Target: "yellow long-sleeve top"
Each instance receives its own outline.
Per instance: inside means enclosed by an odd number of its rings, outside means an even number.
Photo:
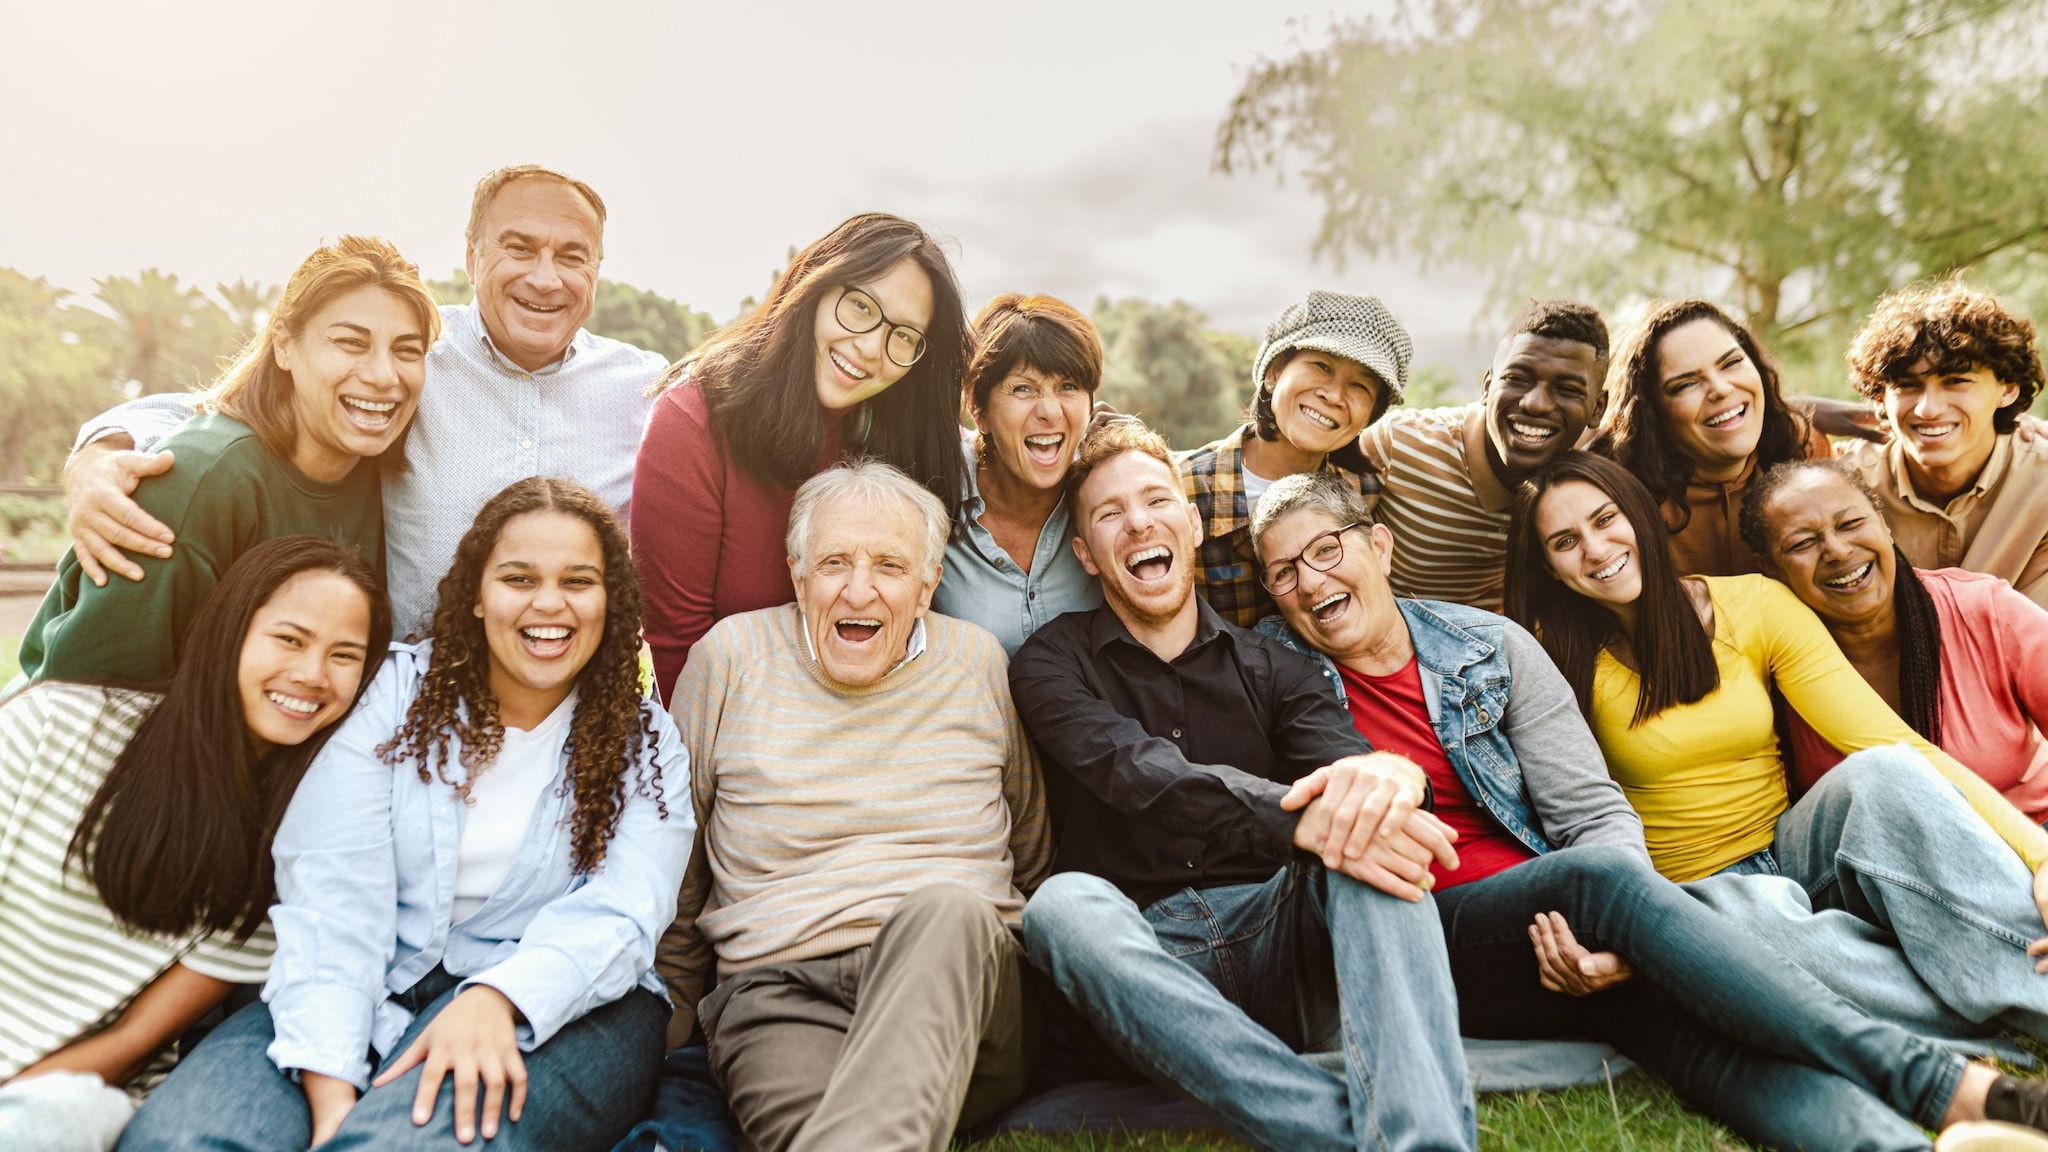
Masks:
[[[1721,685],[1702,700],[1670,708],[1632,728],[1641,678],[1604,650],[1597,661],[1593,690],[1593,728],[1613,776],[1643,819],[1647,845],[1658,871],[1678,883],[1705,877],[1771,846],[1777,821],[1788,806],[1786,773],[1773,722],[1772,683],[1823,738],[1845,753],[1905,743],[1920,751],[2034,871],[2048,858],[2048,834],[1977,776],[1907,727],[1850,665],[1818,618],[1782,584],[1761,575],[1704,578],[1714,608],[1714,651]]]

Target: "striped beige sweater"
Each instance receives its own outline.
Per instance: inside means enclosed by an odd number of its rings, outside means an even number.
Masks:
[[[1025,896],[1049,872],[1051,844],[1037,761],[1010,698],[1004,652],[992,635],[971,624],[928,612],[925,653],[864,689],[833,685],[809,653],[795,604],[725,618],[694,648],[673,694],[673,713],[690,755],[699,837],[659,965],[679,1009],[670,1037],[686,1036],[715,955],[720,976],[766,964],[819,957],[870,944],[898,901],[921,886],[952,882],[984,894],[1015,927]]]

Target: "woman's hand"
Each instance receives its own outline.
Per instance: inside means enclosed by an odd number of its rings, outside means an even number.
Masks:
[[[527,1074],[516,1041],[517,1009],[500,991],[481,984],[468,988],[442,1009],[417,1040],[373,1081],[374,1088],[394,1081],[418,1064],[424,1066],[411,1115],[416,1127],[430,1121],[443,1077],[453,1075],[454,1129],[458,1142],[467,1145],[477,1135],[478,1084],[483,1085],[481,1132],[486,1141],[497,1137],[501,1112],[515,1124],[521,1117],[527,1090]]]
[[[1547,990],[1578,996],[1590,995],[1618,985],[1632,978],[1634,974],[1629,964],[1614,952],[1590,952],[1577,942],[1564,918],[1558,913],[1538,913],[1528,932],[1538,960],[1540,981]]]
[[[2033,876],[2032,893],[2037,909],[2043,917],[2044,924],[2048,924],[2048,862],[2044,864]],[[2036,973],[2048,973],[2048,935],[2034,941],[2027,949],[2028,955],[2036,959]]]
[[[356,1089],[348,1081],[308,1071],[301,1070],[301,1085],[308,1104],[311,1121],[311,1146],[316,1147],[333,1137],[358,1099]]]

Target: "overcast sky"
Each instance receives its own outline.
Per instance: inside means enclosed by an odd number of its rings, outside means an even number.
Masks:
[[[1310,4],[1295,0],[1032,0],[1028,3],[851,3],[361,0],[346,4],[229,0],[76,0],[8,6],[9,63],[0,70],[0,149],[11,171],[0,183],[0,263],[87,292],[94,276],[156,266],[203,285],[240,276],[277,284],[320,240],[349,231],[385,235],[436,277],[460,266],[469,188],[486,169],[519,161],[556,165],[593,183],[610,207],[604,275],[667,294],[726,320],[741,297],[759,294],[786,254],[857,210],[894,210],[948,238],[971,306],[1003,290],[1053,292],[1085,308],[1099,295],[1191,300],[1222,326],[1254,334],[1283,306],[1316,285],[1382,295],[1417,335],[1419,363],[1473,364],[1479,277],[1353,260],[1343,271],[1310,258],[1319,206],[1267,174],[1225,177],[1209,170],[1215,131],[1249,64],[1322,39],[1332,20],[1386,6],[1379,0]]]

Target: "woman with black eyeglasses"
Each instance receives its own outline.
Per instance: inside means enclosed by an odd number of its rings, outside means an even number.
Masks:
[[[793,492],[803,481],[846,456],[869,455],[891,464],[927,485],[957,517],[966,479],[958,420],[969,338],[958,287],[946,257],[924,229],[900,217],[872,212],[851,218],[794,256],[760,309],[717,333],[664,377],[637,459],[630,531],[644,593],[645,629],[661,694],[666,699],[695,642],[724,616],[792,601],[784,538]]]

